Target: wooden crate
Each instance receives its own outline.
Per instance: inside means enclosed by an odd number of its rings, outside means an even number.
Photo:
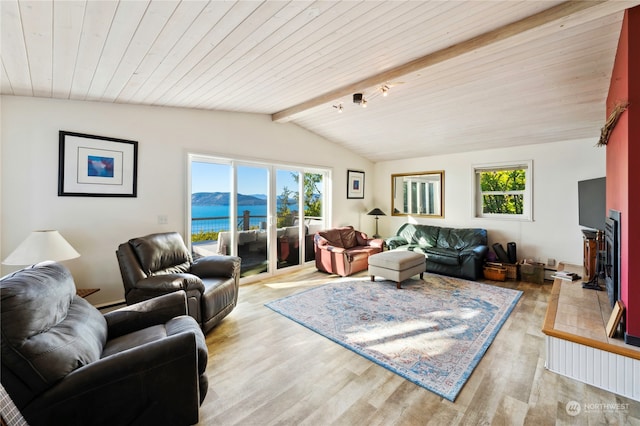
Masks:
[[[533,263],[523,262],[520,266],[520,270],[521,280],[524,281],[539,284],[544,284],[544,264],[535,262]]]
[[[518,278],[518,264],[507,264],[505,263],[501,265],[507,269],[506,279],[511,280],[517,280]]]
[[[499,266],[492,266],[486,265],[483,269],[484,278],[495,281],[505,281],[507,272],[506,268]]]

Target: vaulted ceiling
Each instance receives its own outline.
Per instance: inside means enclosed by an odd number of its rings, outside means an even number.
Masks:
[[[592,137],[596,139],[605,120],[605,102],[624,9],[638,5],[640,1],[242,1],[50,1],[2,0],[0,28],[1,93],[11,95],[154,105],[270,114],[274,121],[292,122],[374,161],[387,160]],[[362,93],[367,102],[367,109],[353,102],[353,93]],[[388,86],[388,96],[382,96],[381,87]]]

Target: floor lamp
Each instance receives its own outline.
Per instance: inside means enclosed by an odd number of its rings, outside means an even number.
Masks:
[[[375,231],[375,235],[374,233],[373,238],[379,238],[380,236],[378,233],[378,222],[379,216],[385,216],[384,212],[378,208],[374,208],[374,209],[370,211],[367,215],[371,215],[375,216],[376,224]]]

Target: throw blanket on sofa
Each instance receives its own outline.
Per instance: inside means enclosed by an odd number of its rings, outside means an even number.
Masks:
[[[386,240],[387,247],[392,250],[410,250],[424,254],[426,258],[427,271],[463,278],[476,280],[482,276],[482,268],[485,257],[488,251],[487,240],[487,230],[478,228],[451,228],[428,225],[406,223],[400,227],[395,236]]]

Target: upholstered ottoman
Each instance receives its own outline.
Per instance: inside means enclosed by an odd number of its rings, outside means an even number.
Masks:
[[[375,276],[380,276],[388,280],[395,281],[399,290],[401,287],[401,282],[419,273],[421,280],[426,269],[426,259],[424,255],[410,251],[396,250],[392,250],[369,256],[368,263],[368,273],[371,277],[371,281],[375,281]]]

